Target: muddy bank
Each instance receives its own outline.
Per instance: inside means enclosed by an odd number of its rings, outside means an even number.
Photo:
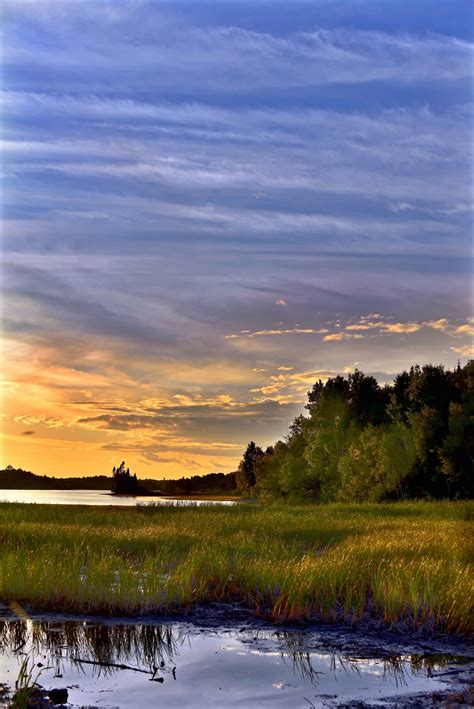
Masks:
[[[323,635],[326,642],[331,640],[337,650],[347,649],[348,645],[359,648],[363,652],[369,652],[371,648],[378,653],[382,653],[388,648],[402,646],[413,651],[425,649],[445,651],[448,647],[454,651],[464,648],[474,655],[474,636],[466,634],[445,633],[426,624],[417,628],[411,628],[400,623],[388,628],[379,620],[368,618],[364,621],[360,620],[354,625],[340,622],[330,623],[322,622],[316,617],[307,621],[275,624],[268,616],[256,617],[254,610],[237,603],[211,603],[192,607],[186,614],[174,616],[175,619],[185,621],[199,627],[219,630],[226,629],[241,625],[243,630],[260,629],[272,629],[276,632],[300,632],[309,636]]]

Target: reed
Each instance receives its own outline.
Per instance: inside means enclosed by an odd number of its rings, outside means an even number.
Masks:
[[[403,629],[429,627],[454,632],[472,632],[473,575],[472,571],[473,505],[465,502],[414,502],[391,504],[346,504],[254,507],[242,505],[231,507],[146,507],[134,508],[0,504],[0,599],[57,611],[122,615],[183,612],[194,604],[215,601],[238,601],[277,621],[316,620],[355,623],[371,620]]]

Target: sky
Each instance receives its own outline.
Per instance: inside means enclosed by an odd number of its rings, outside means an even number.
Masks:
[[[473,3],[469,0],[337,0],[245,2],[46,1],[2,0],[2,426],[1,463],[54,475],[108,474],[123,458],[139,477],[172,477],[234,470],[250,438],[265,447],[284,435],[314,382],[359,368],[385,382],[414,363],[464,364],[472,353],[473,331],[471,277],[472,225]]]

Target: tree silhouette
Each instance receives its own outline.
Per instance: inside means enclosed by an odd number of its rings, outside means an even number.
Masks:
[[[113,467],[113,471],[112,486],[111,490],[113,494],[137,494],[138,488],[138,482],[136,474],[132,475],[131,476],[129,468],[125,468],[125,463],[123,460],[117,468]]]
[[[240,491],[248,494],[256,482],[256,470],[258,461],[262,458],[264,454],[262,449],[252,441],[248,444],[247,448],[239,465],[236,477],[237,486]]]

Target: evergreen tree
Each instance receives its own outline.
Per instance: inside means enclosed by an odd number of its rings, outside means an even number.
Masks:
[[[129,468],[125,468],[125,463],[123,460],[117,468],[113,467],[112,487],[111,488],[112,493],[117,494],[128,494],[132,495],[137,493],[138,487],[138,482],[136,474],[132,475],[131,476]]]

